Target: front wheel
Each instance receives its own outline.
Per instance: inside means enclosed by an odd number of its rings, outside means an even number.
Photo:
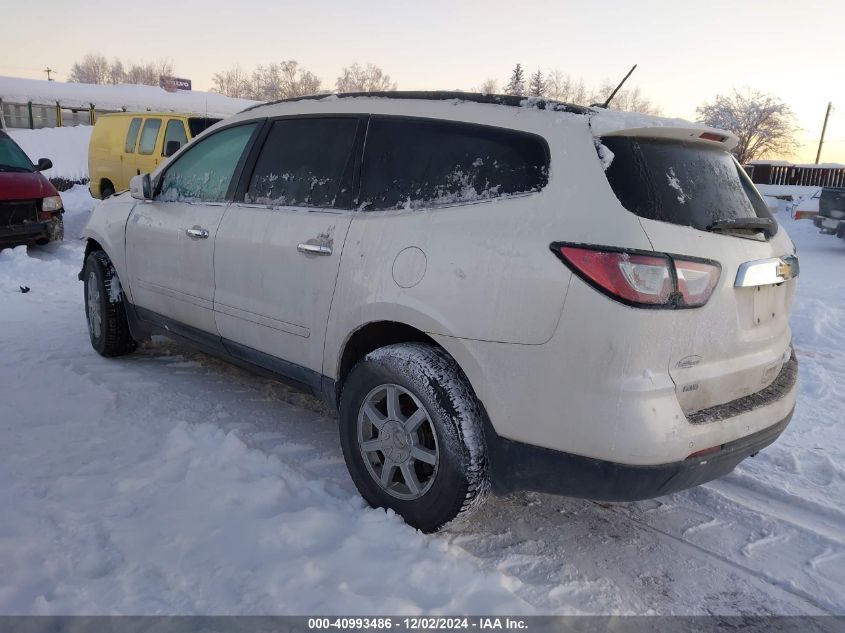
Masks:
[[[135,350],[137,345],[130,332],[126,315],[123,292],[113,265],[104,251],[91,251],[87,256],[82,277],[84,284],[84,295],[88,328],[92,346],[101,356],[111,357],[127,354]]]
[[[481,406],[456,362],[439,348],[424,343],[404,343],[381,348],[369,354],[353,368],[343,388],[340,406],[340,435],[344,456],[354,483],[365,500],[373,507],[391,508],[409,524],[425,532],[435,531],[458,516],[480,505],[489,488]]]

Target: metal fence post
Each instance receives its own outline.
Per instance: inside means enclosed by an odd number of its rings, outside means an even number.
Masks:
[[[29,129],[34,129],[34,121],[32,103],[31,101],[28,101],[27,106],[28,111],[28,115]]]
[[[92,127],[95,123],[95,105],[92,103],[90,103],[89,116],[89,120]]]

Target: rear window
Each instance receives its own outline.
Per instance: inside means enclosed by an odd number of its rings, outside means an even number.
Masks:
[[[625,208],[641,217],[706,230],[717,221],[744,218],[772,218],[766,205],[745,172],[727,151],[694,143],[629,137],[603,137],[601,143],[615,155],[605,173],[614,193]]]
[[[220,118],[197,117],[192,117],[188,119],[188,123],[192,139],[194,137],[195,137],[205,130],[221,120]]]
[[[510,195],[540,191],[548,181],[549,152],[545,140],[535,135],[501,128],[447,121],[406,118],[372,118],[367,135],[362,181],[361,204],[365,210],[414,209],[485,200]]]
[[[821,191],[819,198],[819,212],[823,215],[830,211],[845,211],[845,188],[829,188],[825,187]]]

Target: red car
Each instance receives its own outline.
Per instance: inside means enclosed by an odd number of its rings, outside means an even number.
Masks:
[[[64,231],[62,217],[64,211],[61,198],[55,188],[40,172],[53,167],[50,159],[40,158],[37,165],[33,165],[23,150],[4,132],[0,130],[0,248],[19,245],[45,244],[52,241],[63,239]]]

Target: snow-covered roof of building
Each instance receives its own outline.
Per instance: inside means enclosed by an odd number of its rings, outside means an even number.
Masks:
[[[92,103],[97,109],[110,110],[145,111],[149,110],[206,114],[213,116],[229,116],[260,102],[228,97],[219,93],[181,90],[170,92],[156,86],[122,84],[114,85],[94,85],[0,76],[0,99],[6,102],[33,103],[49,105],[58,102],[67,107],[89,107]]]

